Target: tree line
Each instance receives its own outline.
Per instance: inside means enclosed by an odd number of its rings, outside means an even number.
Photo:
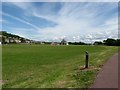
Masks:
[[[95,45],[101,45],[114,46],[120,46],[120,39],[115,39],[109,38],[105,40],[102,41],[104,42],[100,41],[96,41],[92,44]],[[86,43],[82,42],[69,42],[70,45],[93,45],[91,44]]]
[[[8,33],[5,31],[0,31],[0,35],[2,35],[2,37],[0,37],[0,42],[2,42],[2,44],[5,44],[6,41],[4,40],[10,38],[11,37],[12,38],[16,38],[20,40],[22,44],[23,43],[27,40],[29,41],[29,39],[26,39],[17,35],[14,35],[10,33]],[[104,42],[98,41],[96,41],[92,44],[95,45],[101,45],[114,46],[120,46],[120,39],[115,39],[109,38],[105,40],[102,41]],[[69,45],[92,45],[84,42],[68,42]],[[44,41],[45,44],[51,44],[51,42],[46,42]],[[38,43],[38,42],[37,41],[37,43]]]
[[[103,42],[96,42],[98,41],[94,42],[94,45],[101,45],[114,46],[120,46],[120,39],[116,39],[108,38],[107,40],[103,40]]]

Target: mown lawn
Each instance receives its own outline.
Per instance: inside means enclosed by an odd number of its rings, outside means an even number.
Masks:
[[[95,79],[96,76],[101,67],[113,54],[117,53],[118,48],[117,47],[103,46],[59,46],[41,45],[3,45],[2,48],[2,66],[3,88],[59,88],[69,88],[67,87],[85,88],[90,87]],[[89,61],[90,65],[89,69],[81,70],[79,69],[83,67],[84,67],[85,61],[85,53],[86,49],[89,53]]]
[[[2,45],[0,45],[0,89],[2,89]]]

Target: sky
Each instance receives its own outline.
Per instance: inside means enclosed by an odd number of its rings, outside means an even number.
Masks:
[[[1,30],[5,31],[30,39],[38,41],[61,41],[64,37],[67,41],[76,42],[80,42],[78,41],[84,42],[91,43],[89,42],[100,41],[109,38],[117,38],[118,36],[118,3],[116,2],[2,2],[2,11],[0,11],[0,14],[2,14],[2,18],[0,18],[0,23],[2,23],[2,25]]]

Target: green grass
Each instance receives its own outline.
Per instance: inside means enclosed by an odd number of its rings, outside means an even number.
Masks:
[[[3,74],[2,72],[4,84],[3,82],[3,88],[59,88],[65,88],[69,87],[84,88],[90,87],[90,86],[93,82],[94,81],[97,74],[100,69],[101,65],[107,61],[113,54],[117,52],[117,47],[99,46],[59,46],[41,45],[3,45],[2,58]],[[80,68],[84,67],[85,61],[85,50],[89,51],[89,59],[90,65],[89,69],[85,70],[80,70]]]
[[[0,89],[2,89],[2,81],[1,83],[2,77],[2,46],[0,44]]]

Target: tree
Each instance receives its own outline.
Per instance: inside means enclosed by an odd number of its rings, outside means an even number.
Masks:
[[[116,42],[116,46],[120,46],[120,39],[117,39]]]
[[[95,43],[94,41],[94,45],[103,45],[103,43],[101,42],[96,41]]]
[[[115,40],[115,39],[108,38],[108,39],[103,41],[105,45],[112,46],[120,46],[120,39]]]

